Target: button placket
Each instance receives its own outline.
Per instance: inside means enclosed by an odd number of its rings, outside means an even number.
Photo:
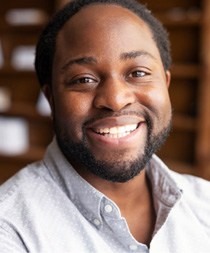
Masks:
[[[100,220],[96,219],[94,219],[93,222],[97,227],[101,225],[101,224]]]
[[[106,213],[110,213],[114,210],[113,209],[112,205],[108,204],[106,205],[105,205],[104,209]]]
[[[138,246],[134,244],[130,244],[132,245],[129,245],[129,249],[132,251],[136,251],[138,248]]]
[[[115,203],[114,203],[108,199],[104,198],[102,203],[101,210],[101,211],[104,216],[108,218],[119,219],[120,215],[119,211],[117,207],[116,205],[115,207]]]

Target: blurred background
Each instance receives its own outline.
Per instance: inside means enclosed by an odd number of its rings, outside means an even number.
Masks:
[[[2,3],[0,9],[0,184],[28,163],[41,159],[48,144],[52,140],[53,132],[51,124],[49,107],[39,90],[39,85],[35,75],[33,67],[35,46],[38,36],[43,26],[52,14],[68,1],[60,0],[7,0]],[[145,4],[163,23],[168,30],[172,46],[173,65],[171,69],[172,75],[172,82],[170,88],[170,94],[174,111],[173,130],[167,142],[158,154],[167,164],[172,169],[181,173],[189,173],[210,180],[210,0],[172,0],[168,1],[154,0],[143,0],[139,2]]]

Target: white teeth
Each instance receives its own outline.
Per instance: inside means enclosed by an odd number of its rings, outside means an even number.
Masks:
[[[129,134],[137,128],[138,124],[130,124],[132,125],[118,126],[120,127],[105,128],[97,129],[96,132],[100,134],[104,134],[102,135],[112,138],[120,138],[125,136]]]
[[[117,134],[118,132],[118,127],[112,127],[114,128],[110,128],[109,131],[110,134]]]
[[[104,136],[111,138],[116,138],[114,139],[121,138],[130,134],[130,132],[125,132],[127,133],[115,134],[104,134]]]
[[[105,129],[100,129],[96,131],[100,133],[102,134],[105,133],[109,133],[109,128],[103,128]]]
[[[126,127],[126,131],[133,131],[137,128],[137,124],[133,124],[131,125],[127,125]]]
[[[118,134],[122,133],[122,134],[126,132],[127,131],[125,126],[120,126],[122,127],[118,127]]]

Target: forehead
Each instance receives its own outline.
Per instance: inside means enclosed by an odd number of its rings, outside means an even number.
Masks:
[[[82,53],[92,53],[91,50],[98,51],[96,50],[104,51],[108,48],[113,51],[122,50],[130,51],[138,49],[146,50],[153,54],[159,54],[156,44],[153,39],[152,34],[147,24],[135,14],[129,10],[120,6],[112,4],[94,4],[83,7],[78,13],[68,20],[60,31],[57,38],[57,46],[56,50],[58,53],[62,53],[62,48],[72,48],[72,53],[83,51]]]
[[[87,26],[91,24],[97,20],[101,23],[106,22],[111,22],[115,21],[118,22],[122,21],[121,22],[125,19],[129,20],[133,22],[144,24],[146,25],[142,19],[133,12],[130,10],[126,8],[116,4],[95,3],[85,6],[70,19],[73,23],[74,21],[78,24],[86,24]],[[83,17],[82,19],[80,18]]]

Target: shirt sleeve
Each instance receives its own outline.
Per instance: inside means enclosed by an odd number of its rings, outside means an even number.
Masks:
[[[0,252],[3,253],[29,253],[29,252],[26,248],[21,239],[15,231],[12,231],[12,229],[8,227],[7,229],[5,226],[0,226]]]

